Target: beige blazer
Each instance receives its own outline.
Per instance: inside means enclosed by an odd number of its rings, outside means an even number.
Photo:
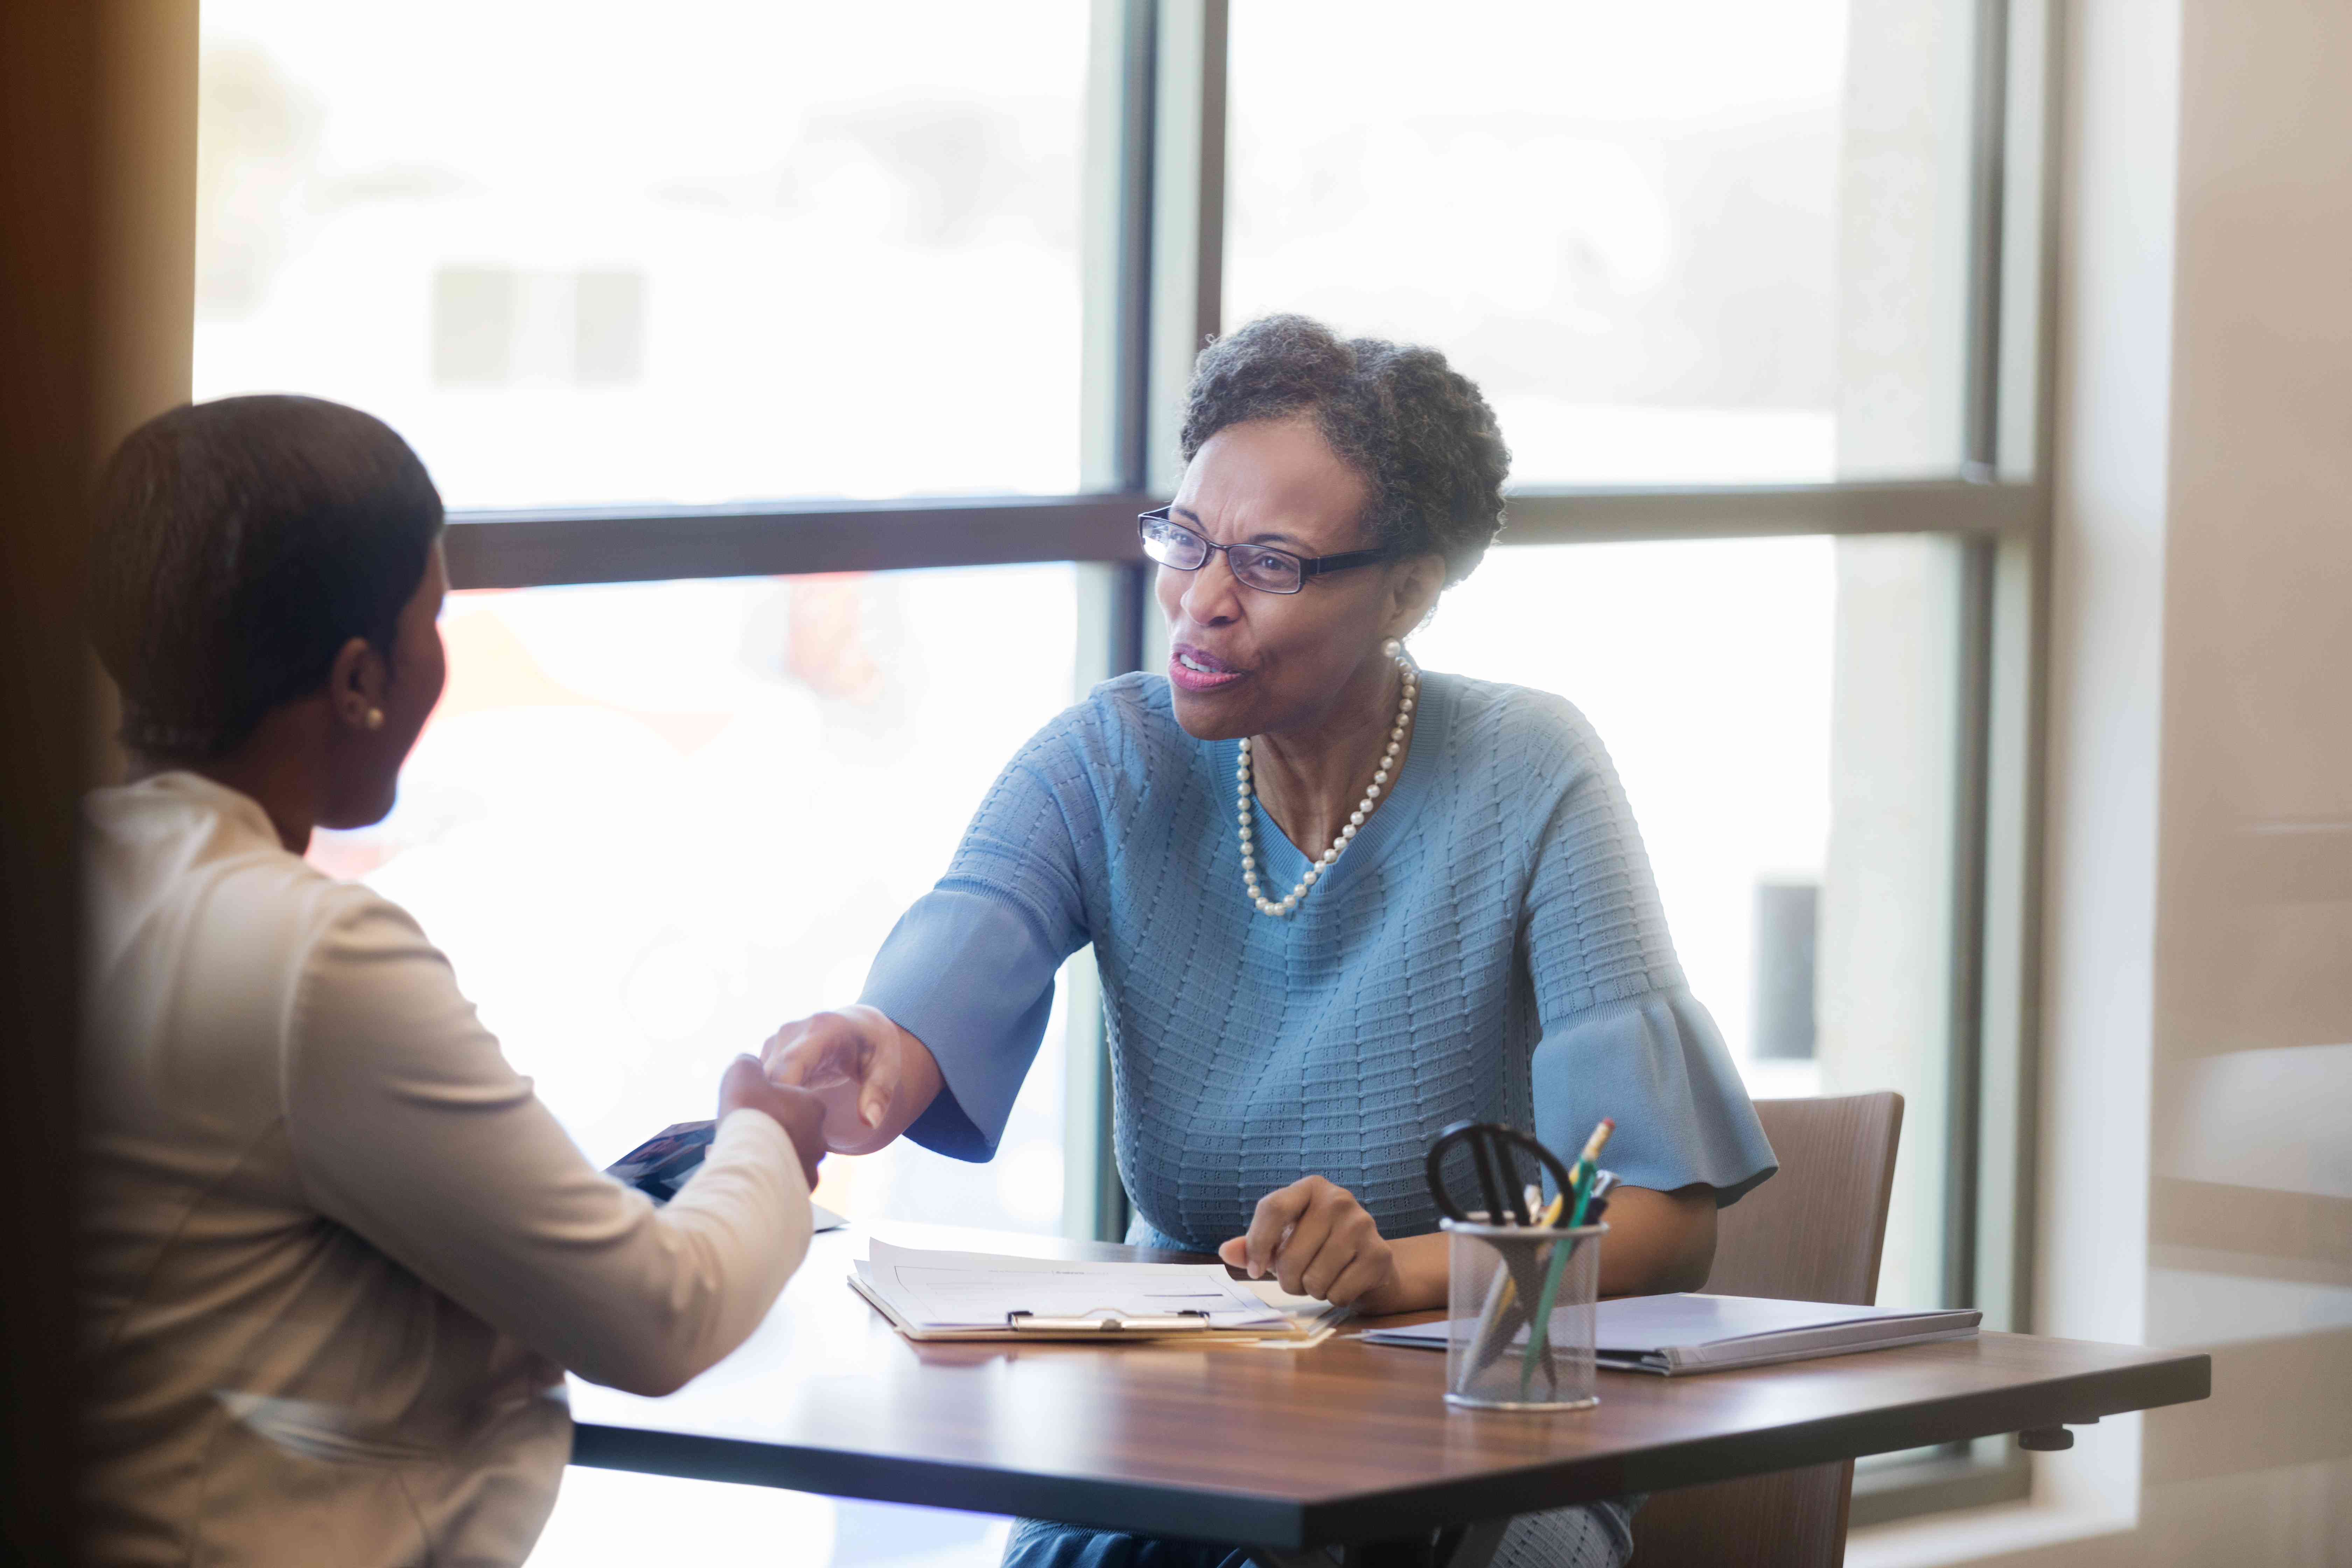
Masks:
[[[482,1565],[520,1563],[545,1522],[571,1444],[562,1373],[649,1394],[675,1388],[730,1352],[758,1324],[807,1248],[812,1224],[805,1184],[786,1134],[758,1111],[730,1115],[698,1177],[664,1210],[592,1168],[476,1018],[446,961],[404,911],[365,888],[328,879],[284,849],[255,801],[189,773],[172,773],[89,796],[86,1246],[81,1282],[91,1361],[93,1561],[127,1564]]]

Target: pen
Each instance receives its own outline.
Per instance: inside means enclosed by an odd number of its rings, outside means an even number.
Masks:
[[[1570,1237],[1554,1246],[1543,1289],[1530,1321],[1529,1342],[1523,1356],[1520,1393],[1522,1400],[1527,1398],[1536,1363],[1542,1357],[1549,1374],[1548,1344],[1549,1321],[1566,1264],[1576,1249],[1576,1238]],[[1583,1224],[1597,1182],[1597,1160],[1609,1141],[1615,1125],[1613,1118],[1603,1118],[1592,1132],[1570,1176],[1574,1194],[1569,1228],[1572,1230]]]
[[[1497,1276],[1472,1342],[1471,1355],[1474,1364],[1483,1366],[1502,1350],[1501,1340],[1507,1337],[1503,1327],[1517,1297],[1516,1282],[1507,1269]],[[1537,1227],[1550,1228],[1558,1224],[1568,1197],[1564,1191],[1541,1210],[1535,1222]]]

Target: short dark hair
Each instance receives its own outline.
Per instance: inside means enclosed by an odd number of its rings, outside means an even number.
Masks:
[[[1433,552],[1444,558],[1447,586],[1468,576],[1503,525],[1503,487],[1510,459],[1494,415],[1475,383],[1453,369],[1439,351],[1368,338],[1343,341],[1325,326],[1301,315],[1281,314],[1258,319],[1208,346],[1197,360],[1180,441],[1187,462],[1220,429],[1250,420],[1310,415],[1333,451],[1364,477],[1374,495],[1365,524],[1378,542],[1409,555]]]
[[[247,739],[273,708],[318,689],[347,640],[362,637],[390,658],[402,610],[416,592],[445,520],[441,499],[415,452],[384,423],[353,408],[310,397],[263,395],[182,406],[152,419],[128,437],[102,472],[96,498],[89,605],[95,647],[122,692],[124,745],[151,760],[195,762],[224,755]]]

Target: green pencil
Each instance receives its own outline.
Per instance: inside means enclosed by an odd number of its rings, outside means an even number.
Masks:
[[[1549,1321],[1566,1264],[1576,1249],[1577,1238],[1569,1237],[1554,1244],[1545,1283],[1531,1320],[1528,1344],[1523,1355],[1520,1399],[1526,1402],[1530,1389],[1533,1371],[1539,1358],[1547,1355]],[[1605,1118],[1596,1126],[1570,1177],[1573,1194],[1568,1229],[1574,1230],[1582,1223],[1590,1200],[1599,1157],[1613,1131],[1614,1119]]]

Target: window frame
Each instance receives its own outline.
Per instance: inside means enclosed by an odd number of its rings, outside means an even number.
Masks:
[[[1976,0],[1963,463],[1953,476],[1906,481],[1717,487],[1528,487],[1509,491],[1503,549],[1543,543],[1893,532],[1949,535],[1963,540],[1953,870],[1945,1289],[1950,1302],[1983,1307],[1989,1328],[2031,1327],[2041,842],[2053,372],[2055,16],[2048,0]],[[1132,519],[1167,499],[1180,472],[1176,416],[1196,349],[1222,329],[1228,0],[1093,0],[1084,176],[1081,492],[1068,495],[724,506],[454,511],[446,536],[452,586],[485,588],[1063,562],[1101,563],[1082,577],[1085,675],[1144,668],[1152,630],[1150,587]],[[1128,1218],[1111,1154],[1110,1093],[1092,975],[1072,982],[1067,1230],[1115,1240]],[[1864,1475],[1852,1518],[1862,1524],[2026,1495],[2025,1458],[2004,1438],[1957,1446]]]

